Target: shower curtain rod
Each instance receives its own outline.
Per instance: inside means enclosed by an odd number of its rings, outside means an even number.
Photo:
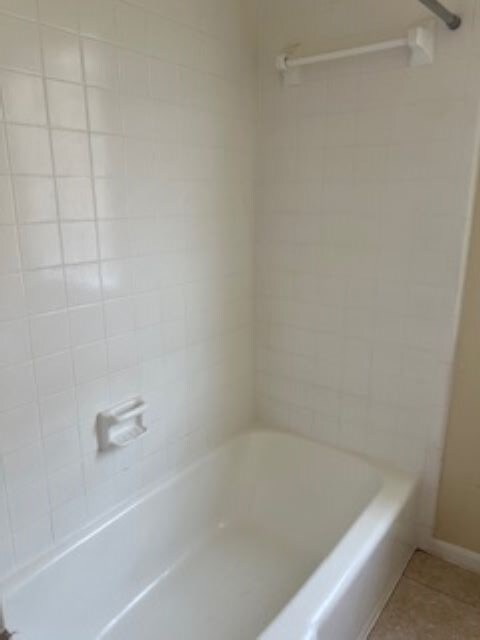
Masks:
[[[304,57],[290,57],[286,51],[276,57],[276,66],[288,84],[299,84],[298,74],[293,74],[298,68],[308,65],[346,58],[405,47],[410,49],[410,65],[415,66],[432,63],[434,58],[434,34],[432,21],[428,23],[410,29],[405,37],[342,50],[332,51]]]
[[[406,46],[410,49],[410,65],[415,66],[432,63],[434,56],[434,42],[435,38],[432,20],[429,23],[413,27],[408,31],[407,37],[346,49],[334,51],[303,57],[291,57],[290,52],[284,50],[276,59],[276,66],[283,76],[287,84],[300,84],[299,68],[308,65],[398,48]],[[451,12],[437,0],[418,0],[438,17],[443,20],[449,29],[454,30],[458,29],[462,22],[460,16]]]
[[[442,20],[443,20],[449,29],[455,30],[459,28],[462,22],[460,16],[457,15],[451,12],[442,4],[437,0],[419,0],[421,3]]]

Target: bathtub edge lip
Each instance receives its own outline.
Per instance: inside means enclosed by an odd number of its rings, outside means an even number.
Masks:
[[[320,571],[324,564],[370,509],[385,493],[386,480],[389,478],[401,483],[411,481],[411,474],[397,470],[380,461],[349,451],[291,432],[278,430],[257,422],[251,425],[248,429],[238,432],[186,464],[169,470],[165,476],[147,485],[106,513],[92,521],[57,545],[27,564],[0,580],[0,629],[4,623],[8,628],[8,620],[4,620],[5,612],[5,600],[12,596],[27,583],[43,571],[62,560],[67,555],[117,521],[146,502],[171,484],[217,455],[223,449],[235,443],[253,436],[271,436],[307,442],[346,458],[360,460],[380,474],[381,486],[352,525],[339,540],[324,561],[317,566],[312,574],[282,611],[272,620],[259,637],[263,640],[269,640],[266,634],[270,628],[309,586],[312,579]]]
[[[382,470],[383,486],[367,505],[350,527],[338,541],[328,555],[286,605],[262,632],[257,640],[276,640],[280,637],[284,640],[313,640],[317,638],[316,632],[321,617],[327,615],[334,607],[347,587],[360,572],[366,560],[387,536],[409,501],[415,497],[419,486],[419,475],[392,469],[383,463],[372,462],[372,465]],[[320,606],[305,602],[306,595],[310,599],[322,572],[328,571],[342,553],[346,555],[342,567],[335,569],[341,572],[340,581],[331,589],[326,601]],[[369,522],[377,509],[385,510],[383,504],[393,496],[397,498],[392,504],[383,518],[369,535],[364,535],[368,529]],[[357,549],[354,555],[350,550],[345,554],[346,549],[352,544],[355,538],[362,539],[361,549]],[[293,630],[287,631],[282,627],[282,635],[278,636],[278,627],[289,623],[296,625]],[[303,620],[303,628],[299,627],[299,619]]]

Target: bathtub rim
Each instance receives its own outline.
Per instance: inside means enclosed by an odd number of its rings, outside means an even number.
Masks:
[[[286,605],[262,632],[257,640],[316,640],[322,622],[335,607],[371,556],[392,530],[408,503],[415,498],[419,485],[419,478],[418,474],[401,471],[371,457],[354,454],[334,447],[329,447],[336,451],[342,451],[348,455],[361,459],[381,473],[382,485],[380,489],[352,524],[339,539],[328,554]],[[402,573],[392,577],[386,602]],[[372,611],[366,626],[371,627],[381,609],[376,613]],[[358,638],[366,637],[364,629]],[[416,546],[412,541],[411,554]]]
[[[213,458],[225,449],[251,437],[266,435],[281,439],[288,439],[305,442],[344,457],[362,461],[380,475],[381,483],[379,490],[375,493],[357,518],[336,543],[328,555],[315,567],[314,571],[286,605],[260,634],[260,640],[270,640],[270,634],[278,621],[282,621],[287,616],[295,615],[299,599],[312,589],[312,583],[331,557],[344,542],[353,529],[357,530],[359,523],[364,521],[366,513],[382,499],[389,484],[386,480],[391,476],[405,482],[412,481],[410,474],[392,469],[389,465],[368,456],[360,455],[302,435],[270,428],[262,423],[255,423],[247,430],[239,432],[186,464],[177,468],[169,469],[164,477],[150,483],[119,503],[113,508],[92,521],[35,559],[4,577],[0,582],[0,631],[8,627],[8,620],[5,620],[5,600],[12,596],[26,584],[50,567],[60,562],[63,558],[125,516],[156,496],[156,495]]]

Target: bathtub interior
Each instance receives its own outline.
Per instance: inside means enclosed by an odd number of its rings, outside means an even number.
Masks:
[[[381,475],[363,461],[295,438],[263,432],[240,437],[170,480],[116,518],[6,592],[3,599],[3,612],[8,629],[20,631],[19,640],[86,640],[102,637],[106,640],[176,638],[256,638],[298,590],[383,485]]]

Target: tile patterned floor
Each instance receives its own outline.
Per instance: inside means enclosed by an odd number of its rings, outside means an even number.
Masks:
[[[412,558],[406,570],[369,637],[369,640],[480,640],[480,576],[445,562],[418,550]]]

